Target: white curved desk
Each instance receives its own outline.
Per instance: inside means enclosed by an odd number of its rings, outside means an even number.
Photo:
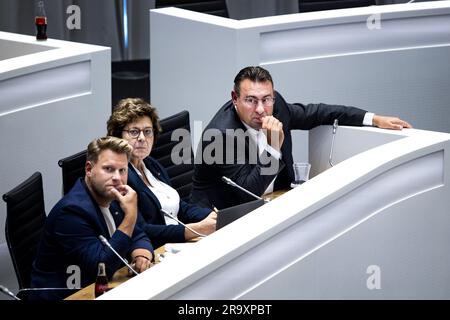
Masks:
[[[0,32],[0,146],[2,153],[0,160],[0,195],[12,189],[36,171],[40,171],[43,175],[44,194],[47,214],[62,195],[62,174],[57,160],[83,150],[91,140],[105,134],[105,122],[111,111],[111,61],[109,48],[58,40],[36,41],[35,37],[9,33]],[[7,248],[3,232],[0,232],[0,283],[7,286],[13,291],[17,284]],[[6,204],[0,200],[0,230],[4,230],[6,214]]]
[[[318,127],[312,132],[310,144],[319,146],[320,150],[310,156],[312,166],[322,172],[299,187],[288,192],[211,235],[189,248],[102,296],[101,299],[443,299],[450,299],[450,258],[447,253],[450,240],[450,134],[411,129],[399,132],[369,128],[342,127],[338,129],[335,148],[335,167],[325,170],[316,154],[326,154],[328,158],[330,127]],[[368,142],[364,150],[359,150],[364,141]],[[338,141],[345,138],[345,144]]]

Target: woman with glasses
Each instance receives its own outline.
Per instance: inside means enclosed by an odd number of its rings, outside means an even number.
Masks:
[[[154,144],[161,130],[156,109],[144,100],[137,98],[129,98],[119,101],[107,123],[108,135],[126,139],[133,148],[132,156],[129,164],[128,183],[138,194],[138,206],[141,213],[138,219],[138,224],[147,234],[156,248],[166,243],[184,242],[201,235],[206,235],[215,231],[217,214],[209,209],[190,204],[180,199],[178,192],[170,184],[170,180],[166,170],[158,161],[150,156]],[[178,224],[177,220],[183,222]]]

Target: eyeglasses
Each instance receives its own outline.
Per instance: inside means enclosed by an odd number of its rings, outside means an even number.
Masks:
[[[130,137],[134,138],[138,138],[139,137],[141,132],[143,133],[145,137],[152,137],[154,132],[153,129],[154,128],[146,128],[142,129],[137,128],[133,128],[126,130],[122,130],[128,133]]]
[[[245,98],[244,99],[245,103],[253,107],[257,107],[259,103],[260,100],[264,106],[267,107],[274,105],[275,99],[274,97],[267,97],[260,99],[258,99],[254,97],[247,97]]]

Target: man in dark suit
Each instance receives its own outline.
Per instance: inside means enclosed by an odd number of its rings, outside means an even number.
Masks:
[[[104,246],[99,239],[100,234],[108,239],[113,248],[124,258],[131,258],[136,271],[141,272],[149,268],[153,257],[153,248],[147,236],[135,226],[138,213],[137,206],[137,196],[133,189],[126,185],[129,159],[133,148],[124,140],[111,137],[95,139],[89,145],[87,151],[87,159],[85,167],[86,175],[84,179],[80,179],[69,192],[53,208],[47,218],[44,230],[39,247],[37,257],[33,265],[31,285],[35,288],[63,288],[70,287],[78,282],[83,287],[95,281],[99,262],[105,263],[107,276],[111,278],[115,271],[121,267],[122,262],[109,248]],[[31,299],[61,299],[74,291],[64,290],[38,290],[29,295]]]
[[[295,129],[308,130],[320,125],[332,124],[337,118],[340,125],[349,125],[353,126],[372,125],[381,128],[395,129],[410,128],[410,124],[395,117],[379,116],[357,108],[336,105],[287,103],[279,93],[274,91],[272,78],[268,71],[260,67],[246,67],[239,72],[234,80],[234,89],[231,94],[232,99],[222,106],[204,130],[197,153],[191,201],[210,207],[214,205],[219,209],[243,203],[254,199],[245,193],[224,183],[220,177],[226,176],[244,188],[260,196],[269,192],[287,188],[294,179],[292,151],[292,140],[290,131]]]

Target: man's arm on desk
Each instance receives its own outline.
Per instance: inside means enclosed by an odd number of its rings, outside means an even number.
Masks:
[[[396,117],[374,115],[373,118],[373,125],[379,128],[385,129],[389,129],[400,130],[403,128],[412,128],[411,124],[407,122]]]
[[[131,254],[132,260],[132,266],[136,271],[140,273],[146,270],[151,267],[152,263],[153,257],[152,253],[148,250],[146,249],[139,248],[134,250],[133,250]]]

